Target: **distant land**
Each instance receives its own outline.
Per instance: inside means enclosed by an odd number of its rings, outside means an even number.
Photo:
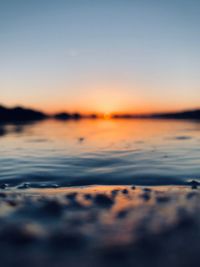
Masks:
[[[13,122],[24,122],[35,121],[53,118],[53,119],[66,121],[64,120],[76,120],[88,118],[91,119],[103,118],[105,116],[94,114],[86,115],[78,113],[73,113],[63,112],[51,115],[37,110],[21,107],[8,108],[4,106],[0,106],[0,122],[2,123]],[[172,119],[185,120],[183,119],[192,120],[200,120],[200,109],[195,109],[197,110],[192,110],[179,112],[165,113],[157,113],[141,115],[131,114],[114,114],[110,116],[110,118],[115,119],[134,119],[138,118],[139,119]]]
[[[192,110],[177,112],[158,113],[148,114],[134,115],[136,114],[114,114],[112,117],[116,119],[119,118],[124,118],[128,119],[141,118],[146,119],[144,118],[151,119],[149,118],[158,119],[178,119],[182,120],[183,119],[196,120],[200,120],[200,109],[195,109],[197,110]]]
[[[46,119],[48,117],[45,113],[38,111],[30,109],[28,109],[20,107],[9,108],[2,106],[0,106],[0,122],[20,122],[24,121],[25,122],[30,121],[34,121]]]
[[[9,122],[13,123],[18,122],[27,122],[43,120],[53,118],[53,119],[62,120],[77,120],[85,118],[89,118],[96,119],[98,116],[94,114],[88,115],[83,115],[79,113],[70,113],[64,112],[51,115],[40,111],[28,108],[20,107],[16,107],[10,108],[0,105],[0,123],[5,123]]]

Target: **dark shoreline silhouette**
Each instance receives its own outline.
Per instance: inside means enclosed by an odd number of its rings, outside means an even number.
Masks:
[[[23,108],[21,107],[7,108],[3,106],[0,106],[0,123],[13,122],[25,122],[43,120],[49,117],[44,113],[39,111]]]
[[[138,114],[139,115],[133,114],[114,114],[112,117],[112,118],[117,119],[122,119],[120,118],[127,119],[178,119],[182,120],[186,119],[191,120],[200,120],[200,109],[195,110],[185,111],[180,112],[162,113],[144,114],[146,115]]]
[[[196,109],[198,110],[193,110],[178,112],[161,113],[145,114],[115,114],[111,115],[112,120],[113,119],[171,119],[186,120],[184,119],[191,120],[200,120],[200,109]],[[85,115],[78,113],[74,113],[62,112],[64,113],[59,113],[52,116],[54,118],[60,120],[68,120],[72,119],[76,120],[83,119],[93,119],[104,118],[104,116],[102,115],[95,114]]]
[[[200,120],[200,110],[196,109],[198,110],[185,111],[181,112],[169,113],[153,114],[152,117],[153,118],[159,118],[163,119],[161,118],[168,119],[185,119]]]
[[[73,113],[63,112],[61,113],[60,113],[53,115],[53,119],[54,118],[58,120],[64,120],[62,121],[69,120],[74,120],[87,119],[85,118],[90,119],[96,119],[102,117],[95,114],[85,115],[78,113]]]
[[[63,112],[51,115],[45,113],[37,110],[26,108],[20,107],[8,108],[0,105],[0,123],[19,123],[24,122],[24,123],[43,120],[53,118],[53,119],[65,121],[70,120],[93,119],[103,118],[103,115],[99,115],[95,114],[84,115],[80,113],[73,113]],[[200,108],[195,110],[185,111],[179,112],[165,113],[141,114],[115,114],[111,115],[111,119],[165,119],[188,120],[200,120]]]

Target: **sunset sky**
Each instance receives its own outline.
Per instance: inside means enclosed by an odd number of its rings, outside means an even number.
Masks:
[[[60,111],[103,112],[134,112],[132,113],[177,110],[200,107],[200,0],[74,0],[0,0],[0,103],[6,105],[24,105],[50,112]]]

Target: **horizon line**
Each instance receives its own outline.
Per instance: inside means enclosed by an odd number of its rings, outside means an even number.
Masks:
[[[200,107],[196,107],[190,108],[180,109],[168,111],[167,110],[163,111],[141,112],[116,112],[97,112],[93,111],[89,112],[73,111],[61,110],[57,112],[48,112],[41,110],[43,109],[36,108],[29,106],[29,107],[25,105],[18,105],[8,106],[0,103],[0,108],[12,109],[16,109],[18,108],[35,111],[40,112],[46,115],[47,116],[54,116],[62,114],[66,114],[73,115],[77,114],[83,116],[84,117],[91,116],[104,117],[106,116],[111,117],[120,116],[118,117],[129,116],[134,116],[132,117],[143,116],[162,115],[173,114],[177,114],[181,113],[199,111],[200,109]]]

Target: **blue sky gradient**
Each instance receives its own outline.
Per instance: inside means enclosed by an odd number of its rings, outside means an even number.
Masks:
[[[132,0],[99,1],[81,0],[0,0],[0,87],[1,92],[0,103],[11,105],[26,105],[52,112],[59,110],[76,110],[104,112],[146,112],[195,108],[199,106],[200,92],[200,80],[199,76],[200,62],[200,15],[200,1],[170,0],[166,1]]]

